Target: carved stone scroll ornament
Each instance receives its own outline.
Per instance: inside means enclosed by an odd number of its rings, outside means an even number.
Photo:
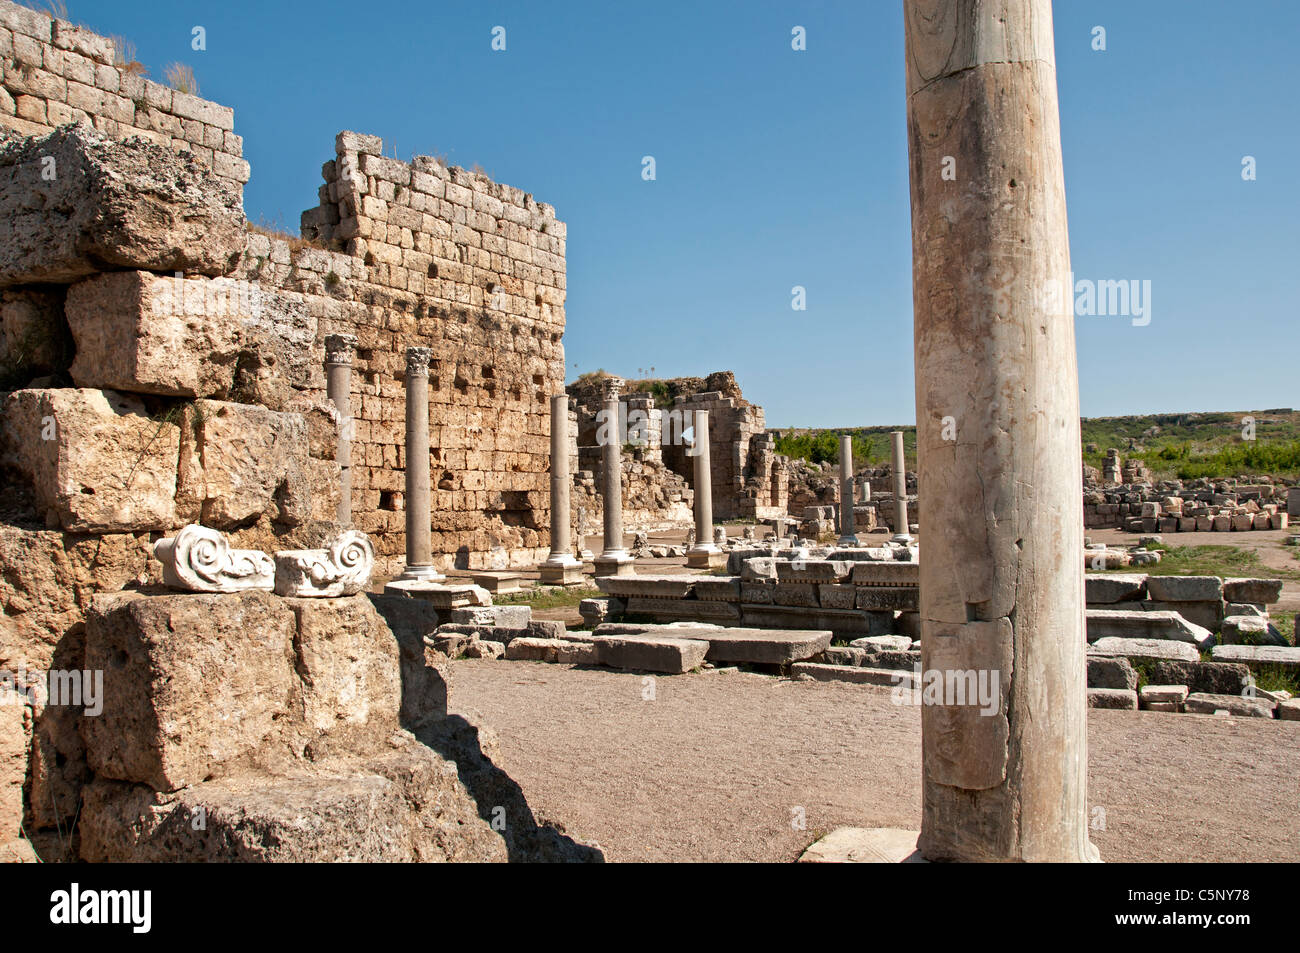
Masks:
[[[231,549],[225,535],[216,530],[192,523],[180,530],[176,536],[162,539],[154,543],[154,555],[163,565],[163,578],[166,585],[176,589],[201,592],[232,592],[257,589],[272,590],[276,566],[269,556],[261,551]]]
[[[319,549],[280,551],[275,553],[274,592],[283,596],[326,598],[352,595],[365,589],[371,578],[375,557],[373,545],[365,533],[350,529],[336,537],[327,548]]]

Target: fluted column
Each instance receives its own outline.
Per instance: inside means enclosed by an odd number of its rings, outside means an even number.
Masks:
[[[325,361],[327,396],[335,407],[338,419],[338,440],[336,448],[336,461],[340,468],[340,497],[336,518],[341,526],[348,527],[351,523],[351,499],[352,485],[351,462],[351,448],[354,426],[350,411],[350,385],[352,368],[357,338],[349,334],[330,334],[325,337]]]

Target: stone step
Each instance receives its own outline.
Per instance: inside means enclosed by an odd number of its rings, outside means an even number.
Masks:
[[[1104,637],[1089,645],[1087,651],[1089,655],[1112,656],[1121,656],[1130,658],[1161,659],[1195,662],[1200,661],[1200,654],[1195,645],[1185,642],[1164,639]]]
[[[840,665],[824,663],[798,662],[791,665],[791,676],[807,675],[818,681],[834,681],[890,687],[902,687],[910,690],[919,687],[913,672],[902,670]]]
[[[625,623],[602,624],[593,632],[597,639],[606,635],[647,636],[708,641],[707,660],[714,663],[740,663],[780,665],[817,656],[829,647],[833,634],[827,630],[762,629],[734,627],[676,625],[668,626],[654,626]]]
[[[1214,643],[1214,635],[1210,630],[1189,622],[1176,612],[1161,611],[1093,609],[1086,609],[1087,640],[1092,643],[1104,638],[1112,638],[1179,641],[1208,647]]]

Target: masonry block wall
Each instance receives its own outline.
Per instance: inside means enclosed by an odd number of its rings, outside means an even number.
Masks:
[[[149,80],[129,64],[115,64],[117,53],[112,40],[42,12],[0,0],[0,124],[26,135],[38,135],[64,124],[85,120],[113,138],[136,134],[166,147],[191,152],[237,189],[249,180],[250,166],[242,157],[242,138],[233,132],[233,110]]]

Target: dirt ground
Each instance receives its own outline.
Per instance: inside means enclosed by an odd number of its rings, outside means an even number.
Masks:
[[[503,768],[521,785],[536,813],[563,824],[570,834],[599,844],[613,861],[793,861],[815,838],[841,825],[917,828],[920,802],[920,709],[892,705],[888,688],[788,681],[761,675],[725,672],[654,678],[654,700],[644,700],[645,676],[540,663],[462,660],[452,663],[452,708],[479,713],[501,738]],[[1089,712],[1089,797],[1094,840],[1106,861],[1296,861],[1300,855],[1300,723],[1141,712]],[[806,829],[794,828],[801,810]]]

